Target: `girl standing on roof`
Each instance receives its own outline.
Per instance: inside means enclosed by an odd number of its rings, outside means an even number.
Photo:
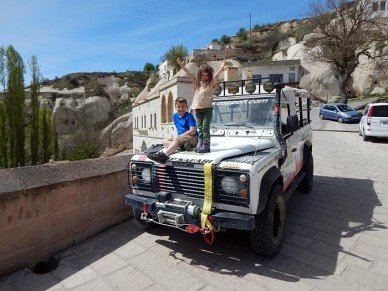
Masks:
[[[221,61],[221,65],[217,72],[213,75],[212,69],[208,64],[204,64],[199,67],[197,78],[186,68],[184,63],[178,56],[177,62],[186,73],[194,85],[194,96],[192,106],[191,106],[195,111],[197,122],[197,127],[199,134],[198,144],[195,151],[199,153],[203,153],[210,152],[210,122],[212,118],[212,104],[216,83],[217,85],[218,78],[225,66],[225,60]]]

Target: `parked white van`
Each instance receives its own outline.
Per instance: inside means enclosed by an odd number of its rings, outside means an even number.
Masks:
[[[359,133],[363,138],[364,142],[370,139],[370,137],[383,138],[388,138],[388,103],[371,103],[366,106],[362,117],[359,124]]]

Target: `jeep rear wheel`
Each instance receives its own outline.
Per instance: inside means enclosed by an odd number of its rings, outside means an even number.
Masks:
[[[306,192],[304,193],[310,192],[312,187],[313,181],[313,174],[314,168],[313,161],[313,157],[311,153],[310,152],[306,162],[306,163],[303,167],[302,172],[305,173],[305,176],[299,185],[298,189],[302,192]]]
[[[250,240],[253,251],[264,257],[271,257],[275,256],[279,249],[283,238],[286,213],[286,206],[282,190],[280,185],[276,184],[273,188],[268,199],[265,209],[260,214],[256,216],[256,223],[254,229],[250,231]]]
[[[153,228],[158,226],[158,224],[152,222],[148,222],[142,219],[141,220],[141,215],[143,212],[143,211],[138,209],[134,209],[134,216],[138,223],[147,228]],[[149,218],[151,218],[151,216],[152,215],[148,214]]]

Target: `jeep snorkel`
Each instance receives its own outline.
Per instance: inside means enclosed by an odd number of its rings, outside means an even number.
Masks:
[[[282,165],[285,160],[286,154],[286,144],[284,140],[280,131],[281,110],[281,91],[285,86],[281,83],[277,83],[273,85],[276,90],[275,105],[274,109],[275,113],[274,132],[274,134],[281,147],[281,153],[282,157],[279,161],[279,167]]]

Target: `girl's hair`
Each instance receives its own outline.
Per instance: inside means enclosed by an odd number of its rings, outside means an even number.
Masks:
[[[209,79],[207,86],[208,85],[212,84],[213,76],[213,70],[210,66],[206,64],[201,64],[199,68],[197,77],[195,87],[196,90],[200,87],[201,75],[202,72],[204,72],[208,73]]]

